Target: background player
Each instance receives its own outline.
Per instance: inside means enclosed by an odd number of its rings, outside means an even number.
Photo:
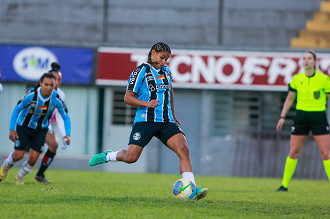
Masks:
[[[52,162],[56,154],[57,149],[59,144],[59,141],[53,129],[52,124],[56,122],[62,138],[63,144],[62,148],[65,149],[69,142],[69,141],[66,137],[65,127],[64,126],[64,122],[58,110],[56,108],[52,115],[49,123],[48,132],[46,136],[46,140],[45,141],[48,146],[48,149],[43,158],[39,169],[35,177],[35,181],[41,182],[45,184],[51,184],[51,181],[46,179],[44,173],[49,166]],[[51,70],[48,72],[55,76],[55,80],[54,89],[56,90],[62,101],[65,101],[65,96],[64,92],[60,88],[62,80],[62,75],[60,71],[61,66],[55,62],[51,64]]]
[[[27,146],[30,146],[30,152],[28,160],[24,161],[21,168],[16,176],[16,184],[24,184],[23,177],[31,171],[42,150],[48,130],[49,120],[55,108],[58,108],[60,113],[63,118],[65,123],[66,137],[70,144],[70,139],[71,123],[64,103],[53,89],[55,81],[55,77],[49,73],[43,74],[33,91],[25,94],[21,100],[18,103],[12,113],[10,124],[10,132],[9,139],[15,142],[14,150],[5,160],[0,170],[0,181],[3,181],[6,177],[9,170],[15,163],[23,158]]]

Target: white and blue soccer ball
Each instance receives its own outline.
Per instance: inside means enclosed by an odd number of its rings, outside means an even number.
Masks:
[[[180,199],[194,199],[194,198],[196,195],[197,189],[196,185],[193,181],[186,179],[183,178],[176,181],[173,186],[172,192],[175,198]]]

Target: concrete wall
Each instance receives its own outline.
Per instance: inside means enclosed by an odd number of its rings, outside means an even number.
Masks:
[[[155,41],[166,41],[173,47],[194,48],[213,47],[240,48],[244,47],[255,48],[288,48],[291,37],[298,35],[298,31],[305,26],[305,21],[312,18],[313,12],[319,9],[321,0],[293,0],[289,1],[283,0],[276,1],[270,0],[183,0],[179,1],[173,0],[164,1],[156,0],[99,0],[95,1],[81,0],[31,0],[27,1],[17,0],[1,0],[0,15],[0,26],[3,31],[0,32],[0,43],[21,44],[38,44],[79,46],[83,45],[94,46],[106,45],[111,46],[123,46],[150,47]]]

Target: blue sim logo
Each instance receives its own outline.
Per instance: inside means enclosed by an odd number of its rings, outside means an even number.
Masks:
[[[14,70],[15,70],[18,75],[27,80],[35,81],[39,79],[43,73],[47,72],[50,70],[50,66],[52,62],[57,62],[57,57],[49,50],[45,48],[41,47],[28,47],[18,52],[14,58],[13,63]]]

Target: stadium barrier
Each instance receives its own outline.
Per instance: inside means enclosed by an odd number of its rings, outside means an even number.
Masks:
[[[282,177],[286,158],[289,154],[290,140],[290,132],[286,131],[278,132],[272,130],[270,131],[264,130],[260,131],[256,130],[242,130],[237,131],[233,164],[233,176],[254,177]],[[310,134],[301,150],[295,173],[293,177],[297,178],[318,179],[327,179],[325,173],[323,164],[317,144]]]

